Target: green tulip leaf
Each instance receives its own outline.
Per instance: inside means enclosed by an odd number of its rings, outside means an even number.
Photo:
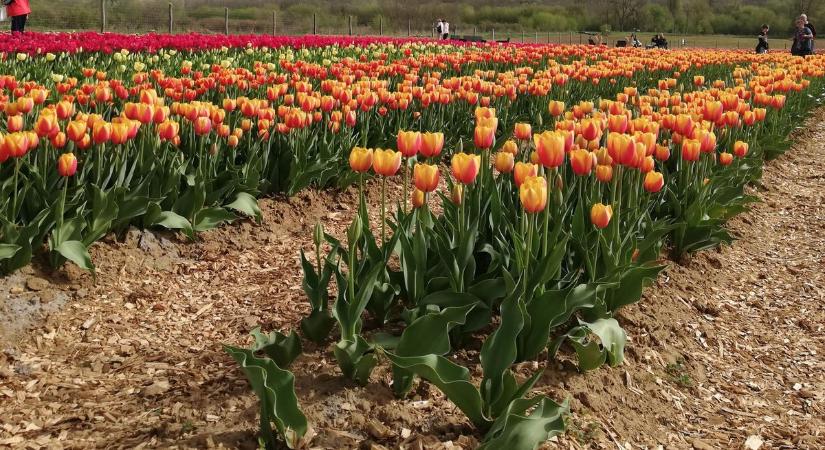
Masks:
[[[248,193],[244,192],[238,192],[234,201],[226,205],[225,207],[241,213],[249,217],[255,218],[256,222],[260,223],[262,219],[262,213],[255,197]]]
[[[90,272],[94,273],[95,267],[85,245],[79,241],[72,240],[60,243],[55,249],[60,255],[73,262],[79,267]]]

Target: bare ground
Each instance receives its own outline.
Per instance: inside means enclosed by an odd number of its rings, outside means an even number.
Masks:
[[[320,219],[331,233],[341,236],[354,211],[355,190],[341,193],[308,191],[291,199],[262,200],[263,225],[245,222],[203,234],[200,243],[187,244],[172,234],[131,232],[95,245],[92,255],[98,267],[98,282],[69,267],[53,272],[36,264],[0,283],[0,448],[256,448],[257,403],[239,369],[221,348],[221,344],[247,344],[249,330],[262,323],[264,329],[293,329],[308,308],[302,293],[298,249],[311,250],[311,227]],[[820,162],[825,160],[825,109],[815,114],[791,151],[766,166],[762,188],[755,192],[763,201],[729,224],[738,240],[732,245],[696,255],[680,265],[671,264],[640,302],[625,309],[619,317],[629,336],[626,362],[621,367],[578,374],[567,355],[552,363],[537,387],[559,400],[570,397],[573,411],[568,434],[545,444],[544,448],[714,448],[825,449],[825,251],[825,176]],[[374,374],[369,387],[358,387],[342,379],[329,348],[305,344],[305,352],[294,364],[299,398],[313,428],[311,447],[322,449],[365,448],[474,448],[478,438],[462,414],[434,388],[422,384],[408,400],[392,398],[386,361]],[[371,189],[369,202],[377,212],[377,189]],[[533,363],[525,363],[518,370],[532,370]]]

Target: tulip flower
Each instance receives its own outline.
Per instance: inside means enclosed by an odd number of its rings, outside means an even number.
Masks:
[[[516,156],[517,155],[519,151],[518,146],[515,141],[511,140],[509,140],[504,143],[500,149],[501,153],[502,152],[508,153],[514,156]]]
[[[425,193],[433,192],[437,188],[439,181],[439,170],[437,166],[433,165],[417,163],[414,167],[413,176],[415,188]]]
[[[409,158],[413,157],[421,150],[422,144],[422,136],[420,132],[414,131],[399,131],[397,138],[397,147],[398,149],[404,157]]]
[[[733,153],[738,157],[744,157],[748,152],[749,148],[749,144],[745,142],[741,141],[736,141],[734,144],[733,149]]]
[[[626,133],[628,126],[628,117],[624,114],[617,115],[610,115],[608,118],[608,127],[611,132],[616,133]]]
[[[479,155],[472,155],[464,153],[458,153],[453,156],[451,161],[452,175],[457,181],[463,184],[469,184],[473,183],[479,171],[481,162]]]
[[[24,124],[23,115],[14,115],[7,118],[7,130],[9,133],[22,131]]]
[[[92,130],[92,138],[95,144],[102,144],[107,142],[111,140],[112,132],[112,126],[110,123],[103,121],[98,121],[93,124]]]
[[[60,149],[64,148],[67,142],[66,134],[62,132],[58,132],[58,133],[51,137],[50,140],[51,145],[55,148]]]
[[[700,157],[701,147],[701,142],[697,140],[693,139],[684,139],[682,146],[682,159],[686,161],[698,161]]]
[[[522,206],[527,213],[538,213],[545,209],[547,202],[547,183],[545,178],[536,176],[528,176],[519,187],[519,195]]]
[[[560,101],[553,100],[549,102],[548,106],[548,110],[550,114],[554,117],[559,117],[564,113],[565,107],[565,103]]]
[[[612,217],[613,213],[612,207],[609,205],[605,205],[601,203],[597,203],[592,206],[590,214],[591,222],[593,225],[600,229],[606,228],[609,224]]]
[[[453,185],[451,192],[451,202],[460,207],[463,203],[463,184],[457,183]]]
[[[565,136],[560,132],[555,132],[547,131],[540,134],[534,134],[534,141],[539,160],[544,167],[551,168],[559,167],[563,163],[565,154]]]
[[[627,166],[632,166],[636,158],[636,144],[632,137],[624,134],[614,133],[612,132],[608,134],[607,141],[607,149],[610,156],[614,162]]]
[[[593,162],[593,158],[588,150],[579,149],[570,151],[570,161],[573,172],[577,175],[582,176],[590,175]]]
[[[171,141],[175,139],[178,135],[179,131],[179,125],[177,122],[168,120],[158,125],[158,132],[159,136],[162,141]]]
[[[607,183],[611,181],[613,176],[613,170],[612,166],[608,165],[600,165],[602,164],[596,166],[596,177],[599,181],[603,183]]]
[[[112,144],[117,145],[123,144],[129,139],[129,135],[130,129],[129,124],[124,122],[111,123],[111,136],[110,140]]]
[[[532,129],[530,123],[516,123],[514,130],[514,135],[516,139],[523,140],[529,140],[532,134]]]
[[[495,129],[489,126],[477,125],[474,131],[474,143],[477,148],[482,150],[486,150],[492,147],[495,137]]]
[[[373,168],[375,173],[386,177],[393,176],[396,174],[400,167],[402,162],[401,153],[390,149],[384,150],[380,149],[376,149],[373,156]]]
[[[733,154],[726,152],[724,152],[719,154],[719,163],[723,166],[727,166],[731,164],[733,160]]]
[[[349,163],[352,170],[357,173],[363,173],[368,171],[372,165],[373,161],[373,151],[370,149],[359,147],[354,147],[351,151],[349,157]]]
[[[495,156],[494,164],[497,171],[504,174],[512,172],[514,168],[514,158],[513,154],[503,151],[498,151]]]
[[[57,167],[58,174],[62,177],[70,177],[76,174],[77,168],[77,160],[73,153],[64,153],[58,158]]]
[[[664,145],[657,145],[654,154],[655,158],[660,161],[665,161],[669,159],[670,155],[670,150],[668,146]]]
[[[651,171],[646,173],[643,184],[645,190],[650,193],[655,193],[659,192],[663,188],[664,184],[663,174],[659,172],[655,171]]]
[[[415,188],[412,193],[411,201],[413,208],[417,209],[424,205],[425,201],[425,193],[419,189]]]
[[[444,142],[444,134],[440,132],[433,133],[429,132],[421,134],[421,144],[420,153],[427,158],[439,156],[443,148]]]
[[[202,136],[210,133],[212,129],[212,123],[209,117],[198,117],[193,123],[195,134],[199,136]]]
[[[534,177],[538,175],[538,167],[536,164],[520,162],[517,162],[514,167],[514,181],[517,187],[520,187],[526,179],[530,177]]]
[[[584,139],[588,141],[592,141],[596,140],[600,138],[602,134],[602,130],[600,126],[598,121],[594,119],[583,119],[580,123],[580,134]]]

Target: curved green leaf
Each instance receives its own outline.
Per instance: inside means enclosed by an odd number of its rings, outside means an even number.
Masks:
[[[244,192],[238,192],[234,201],[226,205],[225,207],[241,213],[247,216],[255,218],[256,222],[260,223],[262,219],[262,214],[257,201],[251,194]]]
[[[67,259],[73,262],[82,269],[87,270],[94,273],[95,267],[85,245],[81,241],[63,241],[55,250]]]

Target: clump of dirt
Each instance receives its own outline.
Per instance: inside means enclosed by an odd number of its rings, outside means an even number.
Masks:
[[[309,307],[301,290],[300,248],[312,253],[311,231],[317,220],[333,235],[343,237],[357,205],[357,188],[343,191],[306,191],[292,198],[262,199],[263,224],[247,220],[203,234],[192,244],[173,234],[133,231],[94,245],[92,254],[99,270],[96,284],[86,274],[30,268],[0,282],[4,305],[20,305],[38,296],[49,314],[33,314],[14,328],[0,358],[0,446],[39,448],[256,448],[257,402],[240,370],[222,350],[221,344],[247,345],[249,331],[262,323],[265,329],[295,329]],[[823,352],[825,223],[820,215],[825,199],[819,167],[809,163],[825,159],[825,110],[809,123],[810,133],[783,157],[767,165],[759,196],[764,201],[729,224],[738,241],[732,245],[698,254],[681,264],[671,264],[637,304],[625,308],[618,317],[629,338],[624,365],[579,374],[569,351],[554,360],[523,363],[515,371],[522,376],[549,364],[537,388],[558,400],[570,398],[573,412],[566,435],[544,444],[541,448],[820,448],[825,429]],[[428,383],[419,383],[408,399],[392,397],[388,362],[383,361],[365,388],[342,379],[329,347],[308,344],[293,366],[299,398],[312,426],[310,447],[323,449],[368,448],[475,449],[480,437],[459,410]],[[377,221],[379,195],[374,183],[367,191],[372,221]],[[478,360],[478,346],[472,345],[456,356],[463,361]],[[400,185],[389,186],[393,203],[401,197]],[[26,306],[2,306],[15,315]]]

